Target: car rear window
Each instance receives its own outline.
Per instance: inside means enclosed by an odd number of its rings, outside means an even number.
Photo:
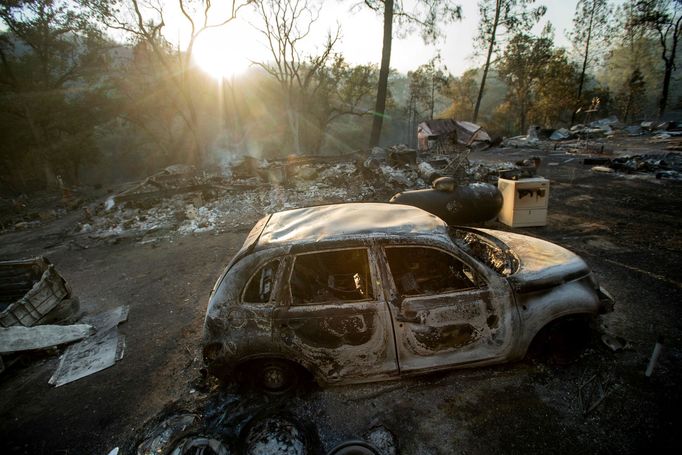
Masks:
[[[273,260],[262,267],[250,280],[245,290],[243,300],[249,303],[265,303],[269,302],[271,296],[280,262],[279,260]]]

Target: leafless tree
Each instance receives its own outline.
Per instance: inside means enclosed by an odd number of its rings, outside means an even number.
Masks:
[[[322,47],[316,55],[302,54],[301,45],[310,35],[314,25],[319,18],[319,9],[315,9],[316,4],[308,0],[261,0],[256,3],[262,22],[259,32],[265,37],[272,61],[255,63],[277,80],[283,90],[288,123],[293,147],[296,153],[307,152],[308,147],[302,143],[303,126],[306,103],[314,98],[322,88],[319,75],[332,56],[332,51],[340,36],[340,30],[338,26],[335,32],[329,32]]]

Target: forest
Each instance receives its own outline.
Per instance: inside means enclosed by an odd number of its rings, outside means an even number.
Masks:
[[[568,38],[571,46],[557,46],[557,33],[549,22],[538,34],[531,31],[554,3],[529,0],[479,0],[476,6],[480,14],[475,41],[475,64],[458,76],[449,73],[438,56],[404,74],[391,68],[391,43],[400,33],[420,36],[425,46],[436,45],[443,38],[444,26],[463,21],[463,2],[431,0],[370,0],[344,3],[345,7],[371,9],[383,22],[382,60],[354,65],[338,50],[342,29],[330,30],[322,42],[309,31],[326,12],[323,0],[237,0],[220,2],[207,0],[1,0],[0,7],[0,155],[4,169],[0,177],[0,193],[7,196],[60,186],[97,185],[140,178],[172,164],[185,163],[210,171],[247,154],[264,160],[295,155],[336,155],[398,143],[416,146],[416,127],[422,121],[433,118],[451,118],[475,122],[495,136],[524,135],[530,125],[551,128],[569,127],[584,120],[586,111],[597,102],[599,118],[614,115],[628,125],[647,120],[675,120],[682,110],[682,88],[676,70],[682,15],[681,0],[578,0]],[[230,28],[238,17],[248,14],[268,50],[269,57],[253,61],[242,75],[217,79],[196,64],[197,43],[212,30]],[[177,10],[184,37],[176,40],[166,23],[169,9]],[[251,42],[223,43],[248,48]]]

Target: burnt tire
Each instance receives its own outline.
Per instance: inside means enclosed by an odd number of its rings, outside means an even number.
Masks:
[[[529,350],[529,357],[550,365],[561,366],[571,364],[579,358],[589,345],[592,337],[590,322],[590,318],[586,316],[573,316],[554,321],[543,328],[536,336]]]
[[[278,359],[269,359],[265,360],[260,360],[253,363],[250,368],[252,383],[254,387],[264,392],[272,394],[282,394],[293,390],[298,386],[301,379],[301,375],[297,366],[293,363]]]

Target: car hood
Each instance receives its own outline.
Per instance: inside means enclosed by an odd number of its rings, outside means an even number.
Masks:
[[[559,285],[585,276],[590,274],[590,270],[584,260],[574,253],[562,247],[547,241],[523,235],[500,231],[479,229],[487,234],[495,237],[506,244],[511,252],[516,258],[518,262],[518,269],[507,278],[517,292],[529,292]]]

